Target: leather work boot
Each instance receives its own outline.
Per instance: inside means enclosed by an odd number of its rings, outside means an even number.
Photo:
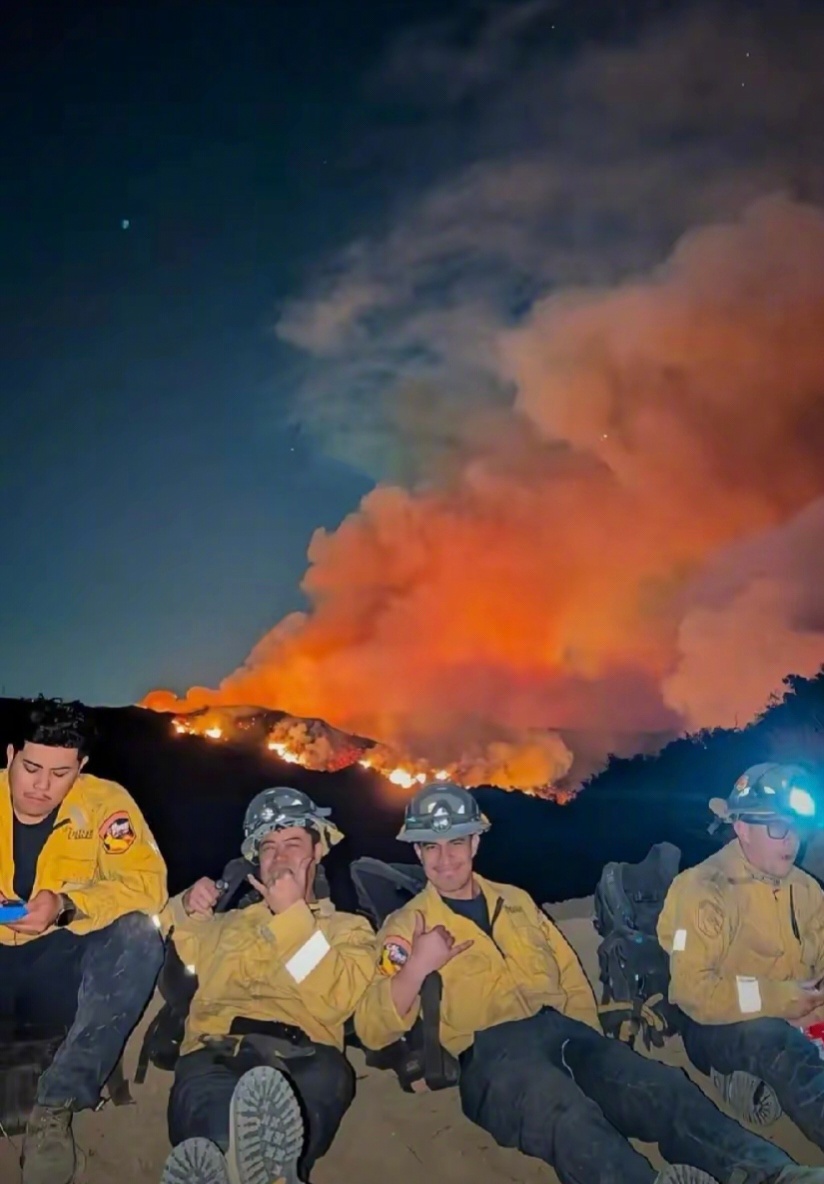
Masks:
[[[32,1110],[26,1128],[21,1159],[22,1175],[22,1184],[71,1184],[76,1169],[76,1151],[71,1127],[72,1111],[67,1108],[52,1108],[36,1105]]]
[[[719,1184],[715,1179],[701,1170],[688,1165],[671,1165],[659,1172],[654,1184]]]

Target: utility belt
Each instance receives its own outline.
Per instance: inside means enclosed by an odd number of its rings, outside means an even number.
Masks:
[[[203,1046],[213,1053],[217,1062],[224,1063],[252,1052],[266,1062],[272,1062],[311,1057],[315,1055],[315,1046],[306,1033],[299,1027],[278,1021],[268,1021],[236,1016],[232,1021],[228,1035],[219,1037],[205,1036],[202,1042]]]

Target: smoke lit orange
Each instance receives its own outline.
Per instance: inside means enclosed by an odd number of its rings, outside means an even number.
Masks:
[[[822,582],[810,577],[810,540],[820,549],[824,530],[824,213],[782,198],[758,203],[739,224],[702,229],[684,239],[661,271],[612,290],[563,293],[538,302],[525,322],[497,342],[501,372],[518,391],[511,414],[473,425],[471,440],[447,478],[420,488],[378,487],[334,532],[315,532],[303,587],[314,608],[281,621],[216,690],[193,689],[181,699],[160,691],[146,697],[146,706],[183,712],[207,704],[256,704],[326,721],[346,732],[378,740],[410,770],[460,767],[465,782],[531,788],[581,776],[612,751],[627,752],[688,727],[747,723],[787,673],[813,674],[824,660]],[[790,546],[801,513],[806,514],[805,547]]]

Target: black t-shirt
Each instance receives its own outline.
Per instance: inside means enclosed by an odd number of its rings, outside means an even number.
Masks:
[[[35,881],[38,858],[53,828],[58,811],[55,809],[52,813],[40,822],[29,825],[23,824],[14,815],[13,826],[14,894],[21,900],[28,901],[31,897]]]
[[[458,899],[441,897],[452,911],[474,922],[487,936],[491,936],[492,932],[488,906],[484,894],[480,891],[476,896],[470,899]]]

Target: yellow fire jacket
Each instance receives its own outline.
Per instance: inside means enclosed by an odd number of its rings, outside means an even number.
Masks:
[[[69,929],[80,935],[99,930],[131,911],[158,915],[168,900],[166,866],[153,837],[132,797],[119,784],[81,773],[61,805],[52,830],[39,857],[32,896],[42,889],[70,895],[79,910]],[[0,773],[0,894],[9,899],[14,898],[13,815],[7,769]],[[0,924],[0,945],[24,944],[37,938],[18,934]]]
[[[208,918],[187,917],[180,896],[170,901],[162,917],[164,929],[169,931],[181,960],[199,981],[189,1012],[181,1052],[186,1054],[205,1042],[203,1038],[227,1036],[235,1017],[277,1021],[299,1027],[315,1042],[343,1049],[345,1024],[371,979],[376,957],[374,932],[364,918],[336,911],[328,900],[309,905],[300,901],[281,914],[273,915],[264,902]]]
[[[546,1005],[601,1031],[594,994],[574,952],[558,929],[543,915],[526,892],[512,886],[494,883],[476,875],[475,879],[485,897],[492,926],[492,939],[470,920],[453,912],[431,884],[406,906],[388,918],[377,937],[378,963],[370,988],[359,1002],[355,1015],[356,1030],[363,1044],[378,1051],[403,1036],[413,1025],[420,1011],[417,1003],[406,1017],[399,1016],[391,994],[391,979],[409,957],[417,910],[423,914],[427,927],[442,924],[459,943],[472,939],[474,944],[445,965],[441,973],[443,984],[440,1032],[441,1044],[455,1056],[473,1044],[475,1033],[507,1021],[531,1017]]]
[[[820,977],[824,970],[824,894],[815,880],[797,867],[782,881],[760,873],[747,862],[737,838],[699,865],[678,875],[671,885],[658,924],[658,939],[670,957],[671,976],[670,999],[695,1021],[706,1024],[723,1024],[764,1017],[785,1018],[789,1007],[801,996],[796,983]]]

